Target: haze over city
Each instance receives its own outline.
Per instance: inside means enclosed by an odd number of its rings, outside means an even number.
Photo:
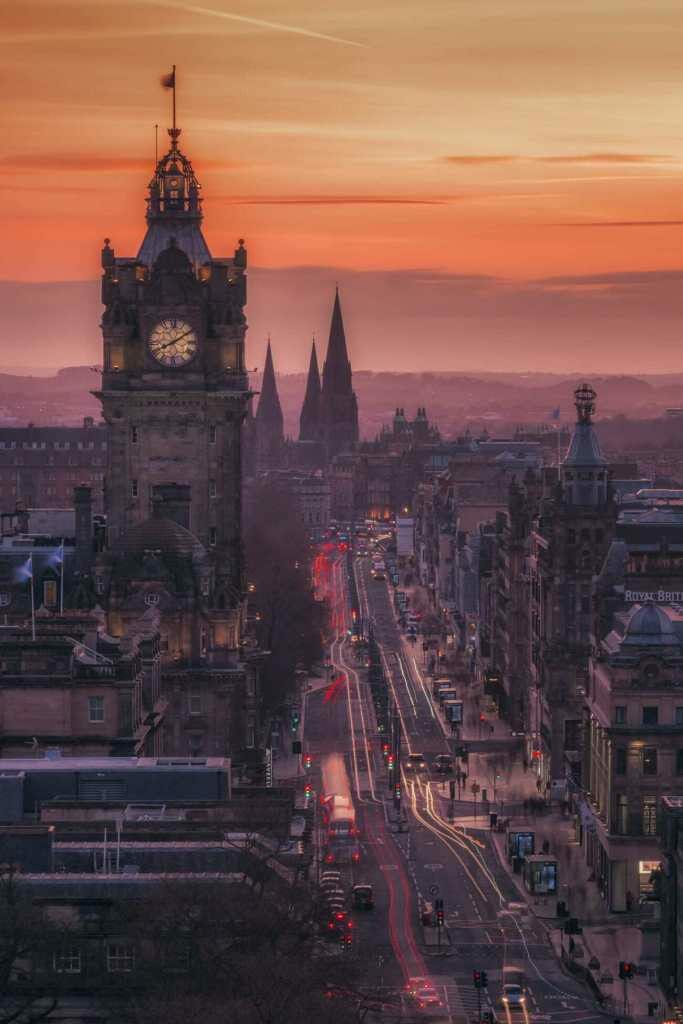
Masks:
[[[0,254],[2,367],[25,370],[97,362],[98,342],[92,323],[101,239],[108,234],[119,253],[137,252],[146,187],[154,165],[156,123],[163,148],[170,115],[168,97],[157,85],[157,68],[178,64],[178,122],[204,190],[207,239],[213,253],[230,253],[238,236],[247,239],[254,286],[248,300],[248,359],[262,367],[266,334],[272,333],[280,373],[305,370],[311,334],[324,335],[334,283],[341,285],[354,368],[653,373],[680,370],[682,183],[680,47],[683,11],[677,2],[623,0],[430,2],[418,12],[408,3],[310,5],[305,0],[238,3],[29,0],[0,12],[4,94],[0,172],[4,245]],[[32,327],[30,310],[45,312],[39,331]],[[657,345],[644,344],[657,314]]]

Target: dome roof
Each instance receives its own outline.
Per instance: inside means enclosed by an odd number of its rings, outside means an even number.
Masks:
[[[570,467],[604,467],[608,465],[602,454],[597,437],[590,422],[578,422],[575,427],[567,453],[564,460],[564,465]]]
[[[165,518],[150,518],[131,528],[117,545],[118,553],[141,557],[146,551],[153,552],[160,551],[162,557],[167,556],[195,561],[203,561],[206,557],[206,550],[199,540],[189,530],[172,520]]]
[[[678,645],[679,641],[671,621],[666,613],[652,602],[648,602],[634,612],[629,621],[623,643],[630,646],[649,646]]]

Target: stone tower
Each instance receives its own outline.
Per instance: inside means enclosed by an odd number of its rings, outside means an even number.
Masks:
[[[247,254],[241,239],[232,257],[213,258],[201,231],[202,216],[200,187],[191,164],[178,145],[180,130],[173,128],[169,150],[158,162],[150,183],[147,204],[147,231],[136,257],[117,257],[107,238],[102,252],[103,372],[99,397],[110,434],[106,482],[109,547],[121,548],[129,532],[151,518],[153,498],[171,484],[187,488],[187,528],[208,552],[211,564],[209,601],[220,592],[222,602],[236,606],[244,589],[241,531],[241,427],[250,393],[244,363]]]
[[[328,460],[342,452],[350,452],[356,445],[359,437],[357,400],[352,385],[352,371],[348,356],[338,288],[335,295],[327,353],[323,369],[321,400],[321,411],[322,433],[326,447]]]
[[[260,473],[283,468],[284,445],[283,414],[277,390],[270,339],[269,339],[258,407],[255,418],[255,457],[256,471]]]
[[[313,340],[305,394],[300,416],[300,424],[299,441],[316,442],[321,440],[321,386],[315,342]]]

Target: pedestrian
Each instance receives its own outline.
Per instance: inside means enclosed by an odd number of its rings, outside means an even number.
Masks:
[[[523,762],[523,770],[525,774],[528,770],[529,766],[528,761],[526,757],[524,757]]]
[[[542,782],[540,778],[538,778],[536,782],[536,788],[540,795],[540,793],[542,789]]]
[[[490,735],[493,736],[495,731],[494,726],[492,723],[490,726]]]
[[[625,899],[626,905],[626,911],[631,912],[633,905],[633,895],[631,891],[627,891]]]

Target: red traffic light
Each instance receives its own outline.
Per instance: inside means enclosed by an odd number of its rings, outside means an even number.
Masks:
[[[540,750],[536,749],[532,750],[531,757],[532,755],[532,759],[536,759],[536,760],[540,759],[541,754]]]

